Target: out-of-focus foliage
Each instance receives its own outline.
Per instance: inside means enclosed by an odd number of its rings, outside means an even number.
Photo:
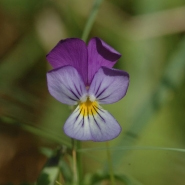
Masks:
[[[174,149],[185,148],[185,44],[185,0],[179,0],[124,0],[106,0],[102,3],[89,37],[98,36],[121,53],[122,57],[115,67],[129,72],[130,76],[130,84],[126,98],[115,104],[103,106],[111,112],[122,126],[122,134],[110,143],[110,149],[115,176],[116,184],[135,185],[184,185],[185,179],[185,154]],[[70,108],[58,102],[49,95],[46,83],[46,72],[51,69],[45,58],[46,54],[54,47],[59,40],[69,37],[81,37],[86,22],[94,1],[76,0],[0,0],[0,7],[0,184],[11,184],[32,183],[48,185],[56,184],[63,185],[69,185],[73,183],[71,148],[71,140],[64,134],[62,127],[70,112]],[[108,166],[105,143],[82,142],[82,149],[78,151],[82,156],[83,178],[81,184],[89,185],[110,184]],[[89,147],[92,150],[84,150]]]

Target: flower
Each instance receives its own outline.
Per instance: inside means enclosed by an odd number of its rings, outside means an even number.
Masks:
[[[77,107],[64,124],[64,132],[70,137],[79,140],[84,140],[103,141],[110,140],[118,136],[121,131],[121,127],[111,114],[100,106],[102,104],[110,104],[118,101],[126,95],[127,90],[129,83],[129,76],[127,72],[112,68],[113,66],[121,56],[119,53],[99,38],[92,38],[89,42],[87,47],[85,42],[77,38],[68,38],[70,39],[61,40],[50,52],[47,56],[47,59],[53,67],[54,69],[47,73],[47,79],[48,89],[50,93],[54,98],[63,103],[69,105],[77,105]]]

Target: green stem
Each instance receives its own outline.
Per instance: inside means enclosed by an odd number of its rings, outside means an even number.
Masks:
[[[82,183],[83,170],[82,165],[82,157],[81,153],[77,153],[77,163],[78,173],[79,185]],[[76,141],[77,150],[81,149],[81,142],[80,141]]]
[[[107,153],[107,157],[109,169],[111,184],[111,185],[115,185],[115,179],[114,175],[112,162],[111,155],[109,148],[109,143],[107,140],[106,145],[106,147],[107,151],[106,149]]]
[[[73,183],[74,185],[78,185],[79,183],[78,173],[77,162],[76,147],[75,139],[72,138],[71,142],[72,140],[72,152],[73,166]]]
[[[82,36],[82,40],[84,40],[86,42],[89,35],[91,29],[95,20],[97,14],[101,4],[103,0],[95,0],[94,3],[93,7],[90,14],[87,22],[84,29]]]

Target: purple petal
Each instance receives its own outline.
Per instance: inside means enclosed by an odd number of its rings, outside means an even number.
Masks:
[[[101,39],[97,38],[93,38],[89,41],[88,48],[88,84],[91,84],[91,82],[95,73],[96,73],[101,66],[103,66],[111,68],[117,61],[121,56],[121,54],[119,53],[103,41]]]
[[[75,110],[70,116],[67,120],[64,126],[64,132],[70,137],[80,140],[104,141],[111,140],[118,136],[121,132],[121,128],[117,121],[114,119],[112,115],[105,110],[104,110],[99,106],[95,108],[97,112],[98,113],[92,114],[94,115],[90,114],[88,116],[84,116],[81,112],[80,110],[80,106],[78,106]]]
[[[107,68],[105,67],[101,67],[95,75],[91,84],[89,91],[90,100],[93,101],[97,100],[100,104],[108,104],[113,103],[118,101],[126,95],[127,90],[129,83],[129,76],[127,72],[120,70]]]
[[[71,66],[65,66],[60,68],[52,70],[47,73],[47,79],[48,89],[51,95],[59,101],[65,104],[71,105],[75,105],[79,100],[84,99],[85,96],[86,98],[87,92],[84,83],[82,80],[82,79],[75,68]]]
[[[70,65],[77,69],[77,70],[82,77],[85,84],[87,84],[87,80],[88,76],[87,72],[88,67],[87,58],[87,47],[84,41],[81,40],[77,38],[71,38],[69,39],[61,40],[51,51],[46,57],[48,61],[49,61],[53,68],[56,68],[68,65]]]

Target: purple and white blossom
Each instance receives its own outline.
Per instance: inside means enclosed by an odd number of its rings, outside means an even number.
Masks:
[[[103,141],[110,140],[118,136],[121,131],[121,127],[111,114],[100,106],[102,104],[110,104],[118,101],[126,95],[127,90],[129,83],[129,76],[127,72],[121,70],[113,69],[113,66],[121,56],[119,53],[99,38],[92,38],[89,42],[87,47],[85,42],[77,38],[71,38],[60,41],[51,51],[47,56],[47,59],[54,69],[47,73],[47,77],[48,89],[51,95],[59,101],[68,105],[77,105],[76,108],[66,121],[64,127],[64,131],[69,137],[81,140]]]

